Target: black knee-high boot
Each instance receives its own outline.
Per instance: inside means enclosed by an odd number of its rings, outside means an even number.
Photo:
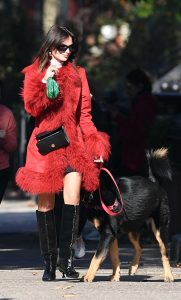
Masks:
[[[77,236],[78,227],[79,215],[79,206],[77,205],[69,205],[63,204],[62,213],[59,242],[59,271],[63,273],[63,277],[78,278],[79,274],[79,273],[75,271],[73,264],[73,251],[72,247],[75,240]]]
[[[47,212],[41,212],[37,210],[36,212],[39,235],[40,247],[41,253],[43,257],[45,265],[45,270],[42,279],[44,281],[50,281],[55,280],[56,276],[57,256],[57,242],[56,231],[54,215],[54,211],[52,210],[51,210]]]

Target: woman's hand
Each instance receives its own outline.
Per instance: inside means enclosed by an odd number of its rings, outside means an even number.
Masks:
[[[103,163],[104,161],[102,155],[98,158],[95,158],[94,161],[96,163]]]
[[[43,81],[47,81],[49,77],[53,77],[56,73],[58,70],[59,69],[55,66],[51,65],[47,68],[47,70],[43,79]]]

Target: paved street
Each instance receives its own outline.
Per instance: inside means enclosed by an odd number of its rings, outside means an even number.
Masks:
[[[163,283],[163,272],[160,259],[160,255],[157,247],[147,244],[144,248],[141,265],[136,276],[132,277],[128,277],[128,268],[133,252],[129,244],[120,242],[120,256],[122,263],[121,278],[121,282],[110,282],[109,277],[111,274],[111,269],[109,259],[106,260],[97,274],[95,281],[92,283],[84,283],[77,280],[69,280],[61,278],[61,274],[57,270],[57,280],[53,282],[41,282],[42,270],[42,260],[40,255],[35,215],[36,203],[32,200],[5,200],[0,207],[0,299],[8,300],[13,299],[23,300],[30,299],[36,300],[57,299],[87,299],[91,300],[100,299],[145,300],[153,299],[156,300],[168,300],[172,299],[177,300],[181,300],[181,268],[177,268],[173,264],[173,272],[175,279],[175,283]],[[91,258],[96,247],[97,241],[92,239],[86,240],[86,257],[75,260],[76,269],[79,270],[81,276],[86,273]]]

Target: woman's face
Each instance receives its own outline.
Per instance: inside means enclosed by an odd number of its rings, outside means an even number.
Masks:
[[[73,48],[73,41],[71,36],[70,36],[68,37],[64,40],[64,42],[57,48],[59,49],[56,49],[52,50],[52,57],[56,59],[58,61],[62,63],[66,62],[70,55],[71,55]]]

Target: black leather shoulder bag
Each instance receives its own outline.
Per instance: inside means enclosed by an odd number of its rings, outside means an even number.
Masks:
[[[46,131],[36,135],[38,151],[40,152],[40,154],[44,155],[48,154],[48,153],[58,149],[61,148],[68,146],[70,143],[64,127],[65,126],[62,126],[58,128],[51,131]]]

